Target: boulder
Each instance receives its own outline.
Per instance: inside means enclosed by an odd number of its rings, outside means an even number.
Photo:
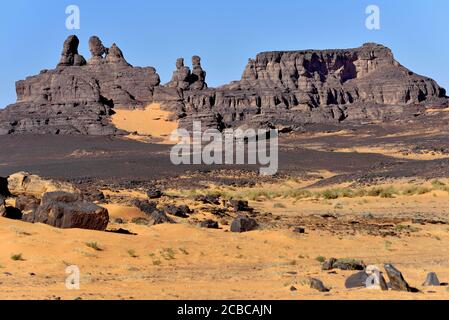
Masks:
[[[376,275],[363,271],[361,271],[352,275],[346,279],[345,284],[346,289],[363,288],[367,288],[367,287],[371,288],[380,289],[384,291],[388,290],[387,284],[381,272],[376,273]],[[370,279],[372,282],[368,283]]]
[[[425,281],[423,284],[423,286],[440,286],[441,284],[438,278],[436,273],[435,272],[432,272],[428,273]]]
[[[131,204],[135,206],[144,213],[148,215],[151,215],[157,209],[157,205],[155,202],[151,202],[147,200],[134,199]]]
[[[390,281],[390,286],[392,290],[400,291],[413,292],[417,289],[415,289],[411,288],[407,282],[405,280],[401,272],[397,269],[391,264],[386,264],[385,263],[384,268]]]
[[[156,188],[152,188],[147,190],[147,195],[149,199],[158,199],[162,197],[163,196],[163,192],[160,190]]]
[[[321,280],[315,278],[311,278],[309,279],[310,283],[310,288],[314,289],[320,292],[328,292],[331,290],[327,288],[326,288],[324,284]]]
[[[190,79],[190,89],[197,90],[202,90],[208,87],[205,81],[206,79],[206,71],[203,70],[201,64],[201,58],[198,56],[193,56],[192,59],[192,71]]]
[[[79,194],[81,192],[70,183],[53,180],[49,179],[45,179],[35,175],[25,172],[20,172],[12,175],[8,177],[8,186],[9,190],[13,195],[17,196],[21,195],[34,197],[38,199],[41,199],[45,193],[60,191],[62,192],[73,193]]]
[[[148,220],[148,225],[154,226],[155,225],[163,224],[167,223],[170,224],[174,224],[175,222],[170,218],[162,211],[157,210],[150,214]]]
[[[192,211],[187,205],[182,205],[178,206],[172,205],[166,205],[164,208],[164,212],[171,215],[182,218],[188,218]]]
[[[34,197],[30,196],[23,195],[19,195],[15,200],[15,207],[22,212],[22,220],[26,221],[27,222],[33,222],[33,215],[36,210],[39,206],[40,204],[40,200]]]
[[[205,204],[219,205],[220,203],[220,196],[216,195],[197,195],[194,200],[202,203]]]
[[[322,266],[322,270],[326,270],[326,271],[334,269],[347,270],[365,270],[366,265],[362,261],[354,259],[340,259],[330,258],[330,259],[324,262]]]
[[[231,199],[230,201],[229,199],[229,205],[237,212],[250,212],[254,211],[254,209],[250,207],[249,208],[248,201]]]
[[[200,227],[203,228],[214,229],[218,229],[219,227],[219,223],[213,220],[209,219],[204,221],[203,220],[200,224]]]
[[[248,232],[256,229],[258,226],[257,222],[255,220],[248,217],[243,216],[239,216],[232,222],[230,230],[232,232],[239,233]]]
[[[43,195],[41,204],[36,210],[33,216],[32,222],[37,223],[44,223],[59,228],[75,228],[95,230],[105,231],[109,220],[108,210],[89,202],[83,201],[82,197],[78,194],[63,192],[48,192]]]

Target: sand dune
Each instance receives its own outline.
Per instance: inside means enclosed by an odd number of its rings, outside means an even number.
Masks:
[[[172,115],[170,112],[162,110],[160,104],[154,103],[143,109],[114,109],[115,113],[112,117],[112,123],[118,128],[133,133],[126,137],[144,142],[152,142],[168,144],[174,143],[170,141],[170,134],[178,128],[178,122],[170,119]]]

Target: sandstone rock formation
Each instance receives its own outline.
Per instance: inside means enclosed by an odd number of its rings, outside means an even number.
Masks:
[[[83,56],[79,55],[78,53],[79,39],[74,35],[68,37],[64,43],[60,61],[58,65],[59,66],[82,66],[86,64],[86,61]]]
[[[70,193],[79,194],[80,192],[79,190],[69,183],[47,179],[44,179],[36,175],[31,174],[26,172],[21,172],[10,175],[7,180],[9,192],[17,196],[30,196],[41,200],[45,193],[58,191]]]
[[[111,135],[124,133],[113,126],[110,122],[110,116],[113,112],[113,106],[133,107],[144,106],[152,101],[154,87],[159,85],[160,81],[159,76],[153,67],[133,67],[127,63],[120,49],[115,44],[109,49],[104,47],[100,40],[96,36],[90,39],[90,49],[92,56],[88,63],[77,63],[82,59],[77,56],[79,42],[77,36],[70,36],[64,43],[63,57],[55,70],[44,70],[38,75],[16,82],[17,103],[9,106],[5,109],[0,111],[0,134],[20,134],[24,133],[41,134],[68,134]]]
[[[77,228],[93,230],[99,230],[104,231],[108,225],[109,217],[107,210],[94,204],[83,201],[80,195],[63,192],[52,192],[44,194],[41,203],[32,216],[32,221],[28,222],[39,223],[44,223],[59,228]]]
[[[105,230],[109,220],[109,215],[107,210],[92,203],[85,201],[79,190],[69,183],[52,180],[46,180],[38,176],[27,173],[21,172],[12,175],[6,179],[0,177],[0,182],[7,182],[6,186],[2,186],[0,196],[0,216],[5,218],[22,220],[26,222],[35,223],[44,223],[59,228],[77,228],[95,230]],[[5,199],[7,196],[16,203],[12,206],[6,206]]]
[[[56,70],[44,70],[38,75],[16,83],[18,101],[0,112],[0,134],[40,133],[106,135],[124,134],[109,122],[114,107],[136,108],[158,101],[166,109],[173,112],[182,127],[190,129],[193,120],[201,121],[204,128],[221,128],[242,126],[297,129],[309,124],[359,123],[376,120],[387,121],[406,120],[423,111],[427,107],[438,108],[447,106],[449,102],[446,91],[430,78],[418,75],[407,69],[395,60],[391,50],[379,44],[368,43],[359,48],[342,50],[313,50],[262,52],[249,61],[240,80],[217,88],[208,88],[206,81],[206,72],[202,69],[200,56],[192,57],[192,70],[184,64],[184,59],[178,58],[172,80],[164,86],[160,86],[160,78],[153,67],[141,68],[128,65],[122,52],[115,44],[107,49],[98,37],[89,38],[89,47],[92,57],[87,63],[78,53],[79,39],[72,35],[65,42],[61,60]]]

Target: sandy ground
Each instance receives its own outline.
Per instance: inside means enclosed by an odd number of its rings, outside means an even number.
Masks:
[[[321,271],[316,256],[359,258],[370,264],[394,263],[412,285],[419,287],[427,272],[436,271],[442,281],[449,279],[449,233],[444,226],[425,227],[419,233],[407,238],[382,238],[359,235],[340,238],[315,231],[301,236],[288,231],[257,231],[244,234],[234,234],[220,230],[206,230],[187,225],[167,225],[152,227],[129,225],[125,226],[139,235],[133,236],[78,230],[59,230],[43,225],[34,225],[0,219],[0,264],[1,299],[74,299],[78,297],[85,299],[310,299],[448,299],[449,295],[445,287],[425,288],[423,293],[382,292],[367,289],[349,290],[344,288],[345,278],[354,272],[338,271],[332,274]],[[65,285],[65,272],[67,265],[77,265],[81,271],[81,290],[66,290]],[[332,290],[328,293],[319,293],[308,288],[306,281],[309,276],[318,277]],[[87,246],[86,242],[96,242],[103,251],[97,251]],[[24,261],[13,261],[9,256],[22,253]],[[290,292],[292,284],[298,291]],[[427,234],[438,235],[438,240]]]
[[[115,113],[112,117],[112,122],[117,128],[133,133],[126,137],[143,142],[148,142],[168,144],[174,143],[170,139],[170,134],[178,128],[178,122],[170,120],[171,114],[170,112],[162,110],[160,104],[154,103],[145,108],[132,110],[128,109],[114,109]]]
[[[39,224],[32,224],[0,218],[0,299],[243,299],[449,299],[449,291],[444,287],[421,287],[427,272],[437,272],[441,282],[449,281],[449,227],[445,225],[413,225],[414,231],[406,235],[379,237],[360,232],[345,235],[319,230],[306,230],[306,234],[295,234],[291,229],[261,230],[240,234],[228,232],[230,226],[222,225],[220,230],[201,229],[189,220],[178,219],[177,225],[142,226],[130,223],[133,218],[145,216],[140,210],[123,204],[111,203],[106,205],[113,220],[119,217],[125,220],[125,224],[110,224],[108,230],[124,228],[138,235],[122,235],[113,233],[82,230],[62,230]],[[389,199],[366,197],[316,201],[312,199],[297,201],[287,198],[260,199],[249,202],[258,210],[285,217],[310,215],[329,212],[343,216],[358,213],[389,214],[396,217],[402,212],[426,211],[428,217],[447,216],[449,212],[449,193],[441,191],[433,191],[425,195],[400,196]],[[345,279],[355,272],[345,271],[326,272],[321,270],[317,257],[330,257],[360,259],[367,263],[381,267],[385,263],[392,263],[402,271],[407,281],[413,286],[421,289],[422,293],[384,292],[366,289],[344,289]],[[69,290],[65,287],[66,269],[69,265],[79,266],[81,273],[81,290]],[[320,293],[309,288],[307,282],[308,277],[318,277],[332,290],[328,293]],[[129,190],[105,191],[106,196],[143,198],[142,192]],[[295,183],[304,187],[307,183],[287,181],[282,186],[291,186]],[[198,210],[194,218],[202,218],[201,207],[191,207]],[[11,256],[21,254],[22,260],[14,260]],[[179,203],[188,203],[188,199],[178,199]],[[89,247],[87,243],[95,243],[98,248]],[[292,293],[291,286],[299,289]]]

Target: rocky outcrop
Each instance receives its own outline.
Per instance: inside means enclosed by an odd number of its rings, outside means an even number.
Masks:
[[[71,36],[65,41],[62,58],[56,69],[52,70],[44,70],[38,75],[16,82],[17,102],[0,111],[0,134],[71,134],[94,135],[110,135],[125,134],[110,123],[110,116],[114,113],[113,108],[118,106],[129,107],[144,106],[152,101],[154,87],[159,85],[160,81],[159,76],[153,67],[134,67],[127,63],[122,52],[115,44],[110,48],[105,48],[98,37],[92,37],[88,43],[93,57],[87,62],[79,63],[78,50],[79,39],[75,36]]]
[[[104,208],[98,206],[92,203],[83,201],[81,196],[76,194],[63,192],[51,192],[44,194],[41,203],[32,216],[29,222],[38,223],[44,223],[59,228],[67,229],[68,228],[77,228],[93,230],[99,230],[103,231],[106,229],[109,219],[108,211]]]
[[[23,172],[12,175],[6,179],[1,178],[0,183],[6,181],[6,185],[2,184],[0,190],[4,194],[0,194],[0,216],[5,218],[22,220],[26,222],[35,223],[44,223],[59,228],[77,228],[93,230],[105,230],[108,224],[109,216],[107,209],[98,206],[85,200],[79,190],[69,183],[52,180],[47,180],[35,175]],[[9,197],[16,203],[12,206],[6,206],[5,197]]]
[[[79,39],[74,35],[68,37],[64,43],[60,61],[58,65],[58,67],[63,66],[82,66],[86,64],[86,61],[83,56],[79,55],[78,53]]]
[[[423,111],[427,107],[437,108],[449,105],[447,94],[433,79],[415,74],[396,61],[390,49],[378,44],[368,43],[359,48],[342,50],[312,50],[264,52],[249,60],[240,80],[217,88],[208,88],[200,56],[192,56],[192,70],[184,64],[184,58],[178,58],[172,80],[164,86],[160,86],[160,78],[153,67],[140,68],[131,66],[126,60],[121,50],[114,44],[109,48],[105,47],[98,37],[90,37],[89,48],[92,56],[87,63],[78,53],[79,39],[73,35],[65,41],[61,60],[56,69],[43,71],[38,75],[16,82],[17,102],[0,112],[0,134],[32,133],[110,135],[125,134],[109,123],[114,107],[136,108],[158,101],[166,109],[173,112],[181,127],[190,129],[194,120],[202,122],[203,128],[251,127],[299,129],[309,124],[361,123],[368,121],[407,121]]]
[[[58,191],[70,193],[74,193],[78,194],[81,192],[71,184],[66,182],[57,181],[49,179],[45,179],[35,175],[25,172],[20,172],[10,175],[7,180],[9,192],[17,196],[26,196],[41,199],[45,193]]]

